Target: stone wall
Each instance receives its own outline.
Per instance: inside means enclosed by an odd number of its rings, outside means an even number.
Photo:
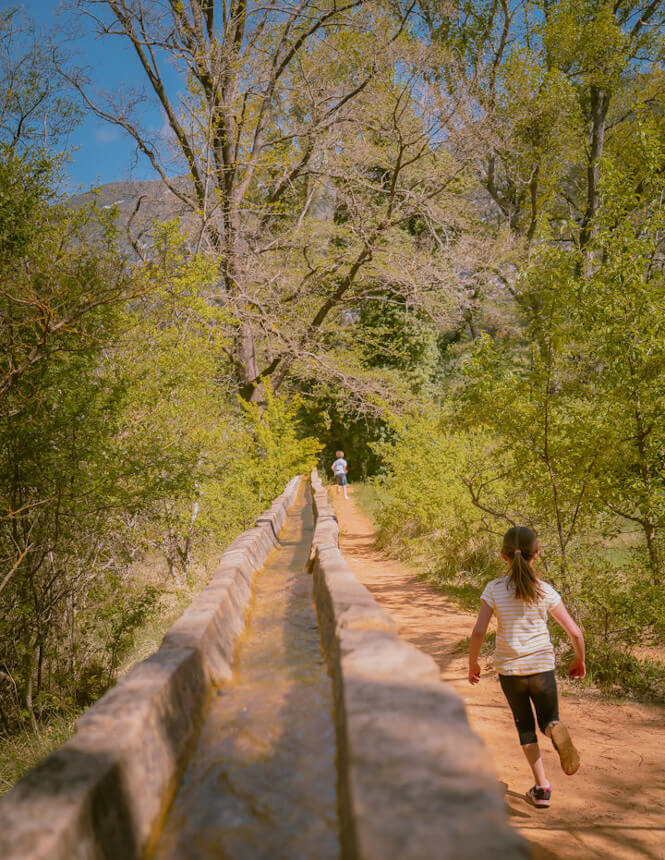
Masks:
[[[230,678],[235,640],[243,628],[254,575],[274,547],[300,483],[300,477],[294,478],[252,529],[239,536],[227,550],[208,584],[168,632],[157,652],[131,670],[78,720],[75,735],[22,779],[10,792],[0,798],[0,857],[4,860],[131,860],[145,855],[176,790],[180,774],[198,735],[212,687]]]
[[[377,605],[369,591],[355,577],[338,549],[338,525],[325,490],[315,470],[311,475],[316,522],[312,560],[315,599],[323,645],[333,679],[338,743],[339,791],[343,853],[350,860],[480,860],[484,858],[528,858],[526,842],[508,826],[504,799],[481,740],[471,731],[461,699],[451,686],[440,681],[439,669],[433,659],[398,637],[394,619]]]

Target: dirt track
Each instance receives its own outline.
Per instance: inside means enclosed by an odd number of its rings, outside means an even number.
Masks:
[[[540,745],[553,791],[551,808],[537,811],[522,796],[532,783],[530,770],[520,751],[513,723],[495,674],[481,658],[482,683],[472,688],[466,679],[467,659],[459,650],[459,642],[469,636],[475,617],[461,610],[414,575],[415,571],[375,550],[373,522],[354,504],[351,487],[351,499],[332,494],[341,529],[342,551],[356,574],[400,624],[400,634],[438,661],[442,679],[453,684],[464,699],[471,724],[485,742],[499,779],[506,787],[506,799],[511,822],[532,842],[534,858],[656,858],[665,859],[665,708],[628,704],[618,705],[575,694],[573,685],[566,689],[560,703],[561,717],[568,725],[582,756],[582,767],[574,778],[563,775],[556,754],[546,740]]]

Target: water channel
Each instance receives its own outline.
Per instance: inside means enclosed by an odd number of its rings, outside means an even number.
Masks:
[[[332,692],[321,650],[311,594],[311,578],[305,571],[314,527],[309,490],[302,487],[280,535],[280,544],[257,576],[248,625],[238,644],[233,681],[216,691],[195,749],[151,860],[210,860],[220,858],[236,860],[332,860],[340,855],[336,798],[336,771]]]

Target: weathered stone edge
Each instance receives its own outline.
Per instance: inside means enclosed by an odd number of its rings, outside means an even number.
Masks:
[[[200,729],[211,687],[230,678],[235,640],[244,627],[253,576],[276,545],[289,508],[293,504],[301,479],[300,475],[289,482],[284,491],[258,519],[256,525],[241,535],[228,547],[210,581],[168,631],[158,651],[132,669],[78,720],[75,735],[36,767],[0,800],[0,856],[5,860],[86,860],[94,858],[130,860],[144,856],[174,793],[183,766]]]
[[[326,491],[315,469],[311,475],[313,503],[316,521],[312,551],[314,595],[323,646],[333,681],[339,769],[339,797],[343,857],[352,860],[439,860],[469,858],[528,858],[527,843],[508,826],[502,793],[489,766],[482,742],[471,730],[460,697],[450,685],[440,682],[439,669],[433,659],[398,637],[394,619],[377,605],[369,591],[356,579],[339,550],[339,528]]]

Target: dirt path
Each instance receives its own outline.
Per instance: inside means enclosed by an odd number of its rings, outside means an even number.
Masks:
[[[416,577],[413,570],[375,550],[373,522],[352,501],[333,494],[332,498],[340,522],[342,551],[355,573],[399,623],[401,636],[431,655],[440,665],[442,679],[453,684],[465,701],[471,725],[484,740],[500,781],[506,785],[506,797],[511,822],[532,842],[534,858],[656,858],[665,859],[665,708],[629,704],[615,705],[565,691],[561,701],[561,715],[570,728],[582,755],[582,767],[575,777],[566,777],[560,769],[557,756],[547,742],[540,744],[553,791],[551,808],[539,811],[528,805],[522,796],[532,783],[530,771],[520,751],[511,717],[493,671],[484,671],[481,684],[471,688],[466,679],[467,657],[459,651],[459,642],[469,636],[475,617],[463,611]]]

